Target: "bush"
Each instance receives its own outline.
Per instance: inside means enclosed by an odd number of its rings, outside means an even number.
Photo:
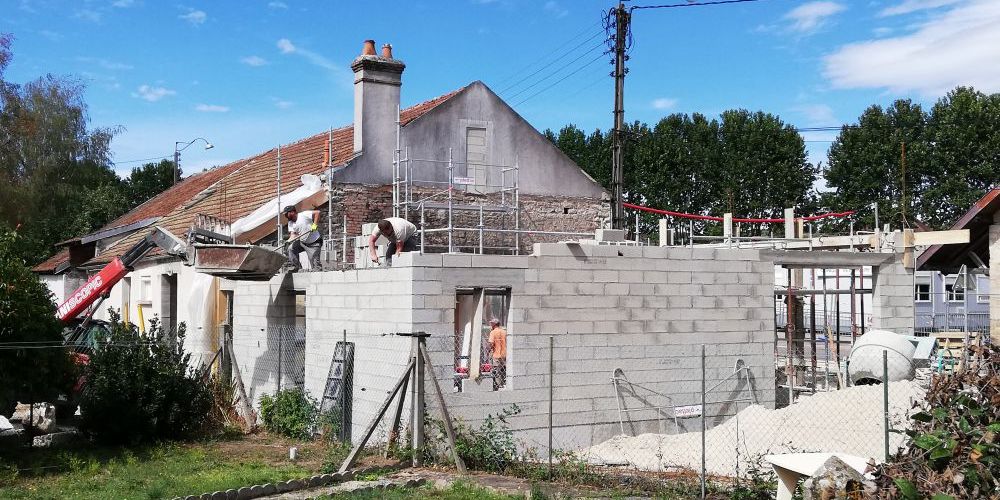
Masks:
[[[81,405],[82,429],[101,442],[116,444],[126,444],[163,439],[182,439],[192,437],[203,430],[209,419],[213,398],[210,386],[202,381],[199,373],[189,365],[190,355],[183,352],[185,329],[183,322],[178,329],[175,341],[154,317],[145,334],[140,333],[135,325],[121,322],[119,316],[111,311],[111,331],[106,339],[99,340],[91,358]]]
[[[274,396],[265,395],[260,398],[260,415],[264,428],[270,432],[296,439],[309,439],[318,421],[319,414],[316,401],[307,395],[301,389],[296,388],[278,391]]]
[[[503,473],[517,461],[517,444],[507,419],[520,413],[520,408],[514,404],[495,415],[488,415],[479,428],[472,428],[460,422],[456,427],[456,451],[470,469],[490,472]]]
[[[913,415],[913,428],[906,433],[910,436],[909,448],[901,451],[882,467],[878,475],[878,487],[885,497],[912,500],[923,499],[994,498],[1000,486],[1000,382],[1000,346],[970,347],[971,361],[968,368],[951,375],[939,375],[934,378],[927,394],[923,410]]]
[[[45,342],[52,347],[37,349],[0,349],[0,413],[8,415],[17,401],[53,401],[57,394],[67,392],[72,385],[74,369],[67,350],[61,347],[63,324],[55,317],[56,309],[49,291],[19,257],[18,246],[23,243],[18,235],[0,227],[0,314],[0,343],[31,342],[37,346],[39,342]]]

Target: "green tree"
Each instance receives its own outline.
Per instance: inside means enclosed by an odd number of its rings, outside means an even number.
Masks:
[[[56,311],[50,292],[26,266],[16,248],[20,244],[17,234],[0,228],[0,296],[0,385],[0,413],[7,414],[16,401],[52,401],[54,396],[68,389],[71,384],[72,365],[67,350],[62,347],[62,325],[55,315]],[[27,346],[21,350],[15,346]]]
[[[4,77],[4,70],[11,57],[10,45],[12,37],[0,35],[0,225],[18,229],[21,236],[17,250],[29,265],[39,262],[52,254],[54,243],[80,234],[81,227],[89,231],[108,221],[90,220],[83,224],[73,215],[92,202],[92,190],[121,188],[121,181],[110,166],[109,149],[114,129],[88,129],[87,107],[83,99],[83,85],[70,78],[48,75],[22,85],[7,82]],[[128,205],[122,205],[118,212],[126,210]],[[109,217],[115,214],[105,211]]]
[[[795,129],[776,116],[761,112],[753,113],[743,110],[724,112],[720,120],[710,120],[703,115],[673,114],[663,118],[653,127],[636,121],[625,126],[625,144],[624,198],[628,202],[690,213],[720,215],[725,212],[752,217],[777,217],[786,206],[814,207],[812,187],[818,172],[807,160],[804,143]],[[552,136],[554,143],[588,173],[607,188],[610,184],[612,134],[597,130],[587,137],[577,128],[570,124]],[[649,231],[656,226],[657,215],[643,213],[640,231]],[[744,234],[760,233],[764,226],[743,225]],[[721,231],[717,226],[695,223],[699,230]]]
[[[902,223],[905,214],[907,225],[912,225],[915,214],[910,207],[914,196],[919,196],[928,173],[926,131],[926,114],[918,104],[907,99],[896,101],[886,109],[874,104],[863,112],[856,126],[844,126],[830,148],[824,175],[831,192],[825,194],[824,203],[834,211],[857,210],[856,221],[862,227],[874,227],[874,211],[868,208],[873,202],[878,204],[880,223],[891,222]],[[904,200],[903,159],[905,154],[906,196]]]
[[[927,122],[926,145],[929,149],[927,165],[934,170],[925,172],[916,208],[922,219],[937,228],[945,228],[952,224],[992,187],[1000,185],[1000,94],[986,95],[971,88],[959,87],[948,93],[932,107]]]
[[[824,204],[835,210],[860,209],[859,220],[863,227],[872,227],[875,213],[867,207],[877,201],[882,223],[911,226],[918,220],[938,229],[950,227],[978,199],[1000,182],[1000,94],[984,94],[971,88],[958,87],[937,101],[928,113],[909,100],[899,100],[886,109],[873,105],[860,116],[857,125],[844,126],[829,152],[829,164],[824,173],[828,184],[834,190],[824,196]]]
[[[158,163],[147,163],[140,167],[133,168],[130,176],[125,182],[129,206],[137,206],[147,201],[172,186],[173,180],[174,163],[169,160],[162,160]]]

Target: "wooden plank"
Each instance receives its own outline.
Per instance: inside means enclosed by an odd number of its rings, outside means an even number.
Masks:
[[[953,244],[961,244],[970,242],[970,231],[967,229],[959,230],[936,231],[924,232],[918,232],[914,233],[914,244],[918,246]]]

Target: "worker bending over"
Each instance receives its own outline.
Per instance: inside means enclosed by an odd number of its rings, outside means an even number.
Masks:
[[[386,265],[391,265],[393,256],[398,255],[404,251],[411,251],[416,250],[416,245],[412,238],[417,229],[416,226],[405,219],[397,217],[389,217],[378,222],[377,227],[369,239],[369,246],[371,261],[378,264],[379,260],[376,248],[376,241],[381,236],[385,237],[389,243],[387,246],[385,255]]]
[[[320,216],[320,211],[312,210],[299,213],[294,205],[289,205],[282,210],[288,221],[288,245],[287,252],[288,264],[292,269],[292,273],[301,270],[299,255],[304,251],[307,255],[311,270],[316,270],[320,269],[320,255],[323,241],[322,236],[318,229],[318,224]]]

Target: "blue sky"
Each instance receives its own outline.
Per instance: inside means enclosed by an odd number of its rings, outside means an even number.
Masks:
[[[174,142],[203,136],[217,146],[207,152],[196,146],[184,151],[182,165],[189,172],[221,164],[349,122],[353,105],[350,63],[367,38],[393,44],[396,57],[405,61],[403,105],[419,102],[482,79],[539,130],[573,123],[587,130],[610,127],[612,103],[609,57],[600,57],[601,16],[613,2],[581,0],[496,0],[321,2],[298,0],[225,1],[82,0],[76,1],[2,0],[0,31],[15,34],[14,57],[6,79],[21,83],[47,73],[77,76],[85,82],[92,126],[122,126],[112,146],[120,173],[136,165],[128,161],[172,154]],[[866,106],[906,96],[930,104],[954,85],[973,85],[984,91],[1000,92],[1000,0],[763,0],[743,4],[634,11],[634,41],[626,87],[626,119],[652,123],[671,112],[716,114],[731,107],[769,111],[800,127],[834,125],[853,121]],[[824,160],[831,132],[805,134],[813,161]],[[635,0],[632,5],[665,3]]]

